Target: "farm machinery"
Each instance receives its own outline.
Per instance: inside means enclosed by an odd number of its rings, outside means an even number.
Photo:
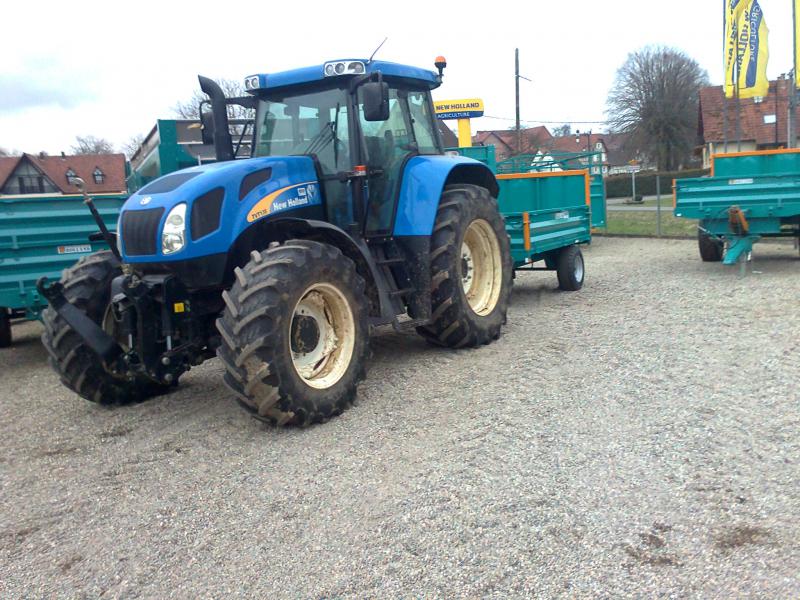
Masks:
[[[699,252],[702,260],[708,262],[721,262],[726,265],[741,264],[743,269],[755,243],[763,238],[795,238],[800,244],[800,149],[781,149],[749,152],[717,154],[711,157],[711,177],[676,180],[674,186],[675,216],[699,220],[698,233]]]
[[[383,61],[338,60],[307,68],[246,77],[247,98],[227,99],[214,81],[200,76],[201,88],[209,98],[201,110],[203,137],[215,146],[218,162],[165,174],[132,194],[122,208],[114,234],[97,219],[110,249],[84,257],[53,284],[42,278],[37,287],[50,304],[43,314],[43,342],[64,384],[88,400],[108,404],[138,401],[170,390],[187,370],[216,355],[225,366],[224,381],[242,405],[256,417],[277,424],[311,425],[337,415],[351,403],[366,372],[371,328],[388,324],[400,331],[415,330],[433,344],[452,348],[477,347],[497,339],[506,318],[514,270],[542,261],[547,269],[557,270],[561,289],[578,290],[583,282],[583,259],[577,244],[589,242],[588,172],[564,179],[572,194],[565,206],[557,200],[564,188],[552,188],[535,211],[524,205],[526,179],[509,179],[510,211],[504,222],[497,201],[503,183],[481,161],[444,154],[435,119],[430,92],[441,84],[445,60],[436,60],[437,72]],[[235,160],[226,109],[232,101],[256,110],[251,158]]]

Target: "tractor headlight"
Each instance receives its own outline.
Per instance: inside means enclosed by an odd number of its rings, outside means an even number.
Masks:
[[[180,250],[184,247],[186,238],[185,234],[186,228],[185,218],[187,206],[186,203],[180,203],[170,210],[165,221],[162,232],[161,241],[162,253],[166,255],[174,253]]]

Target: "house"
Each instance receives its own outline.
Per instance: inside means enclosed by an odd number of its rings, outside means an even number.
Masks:
[[[553,137],[547,128],[543,126],[521,129],[518,140],[516,129],[478,131],[473,138],[473,144],[486,146],[491,145],[495,146],[496,157],[498,161],[505,159],[518,154],[534,154],[543,148],[547,148]]]
[[[741,135],[737,135],[737,112],[735,99],[724,99],[722,86],[711,86],[701,89],[700,93],[698,135],[704,168],[709,168],[711,154],[722,152],[748,151],[786,147],[788,137],[789,95],[791,80],[787,78],[770,81],[768,95],[762,98],[740,99],[738,126]]]
[[[85,182],[87,192],[95,194],[102,193],[122,193],[126,192],[125,175],[125,158],[123,154],[74,155],[68,156],[63,153],[59,156],[25,154],[14,157],[0,157],[0,195],[29,195],[34,194],[61,195],[81,193],[75,183],[75,178],[80,178]]]
[[[598,161],[593,160],[592,169],[592,174],[599,174],[606,175],[608,171],[608,153],[604,141],[605,134],[589,133],[577,133],[572,135],[553,137],[548,147],[541,150],[557,155],[574,155],[578,163],[586,168],[589,164],[589,158],[588,153],[599,153]]]

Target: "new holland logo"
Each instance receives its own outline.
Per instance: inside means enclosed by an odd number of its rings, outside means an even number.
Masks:
[[[142,198],[139,203],[139,204],[143,206],[148,204],[151,202],[152,198],[149,196]]]

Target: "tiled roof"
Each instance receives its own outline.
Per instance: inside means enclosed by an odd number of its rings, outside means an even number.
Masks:
[[[582,133],[580,134],[573,134],[565,136],[554,137],[549,148],[551,152],[581,152],[592,151],[595,149],[596,143],[603,140],[605,134],[599,134],[593,133],[589,135]]]
[[[15,169],[21,158],[19,155],[14,157],[0,157],[0,189],[1,189],[10,175]]]
[[[67,181],[66,173],[70,169],[86,183],[86,188],[89,193],[117,193],[126,191],[125,174],[125,158],[123,154],[98,154],[59,156],[41,156],[25,154],[21,157],[0,157],[0,189],[4,186],[5,182],[23,158],[28,159],[64,194],[79,194],[78,188]],[[102,183],[95,183],[93,173],[98,167],[105,177]]]
[[[502,149],[508,153],[516,153],[517,149],[517,132],[513,129],[500,130],[478,131],[474,139],[474,143],[481,145],[496,144],[494,145],[502,144]],[[543,146],[547,145],[554,137],[545,126],[540,126],[520,130],[521,153],[525,154],[530,153],[534,153]]]
[[[754,141],[758,146],[787,144],[788,91],[789,80],[780,79],[770,82],[768,95],[758,102],[753,99],[740,99],[740,124],[742,141]],[[700,116],[698,129],[699,137],[704,144],[711,142],[719,143],[724,141],[724,106],[727,106],[727,141],[736,141],[736,99],[724,99],[721,86],[710,86],[700,90]],[[765,123],[766,116],[775,117],[774,122]]]

